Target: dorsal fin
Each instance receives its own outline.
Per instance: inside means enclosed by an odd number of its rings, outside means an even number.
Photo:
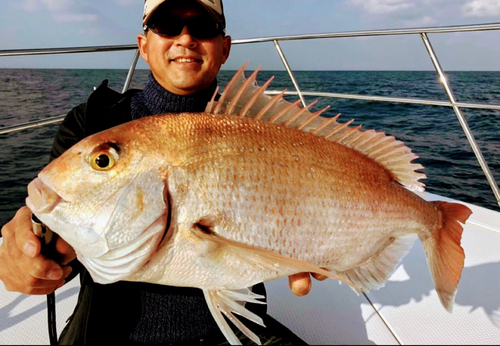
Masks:
[[[291,103],[283,98],[284,92],[272,97],[263,93],[273,78],[260,87],[256,84],[256,78],[259,68],[246,80],[244,73],[247,63],[245,63],[226,86],[218,101],[213,100],[207,105],[206,112],[213,114],[232,115],[246,117],[270,122],[283,126],[311,133],[351,148],[368,156],[386,168],[392,175],[394,179],[409,189],[416,192],[423,192],[425,185],[418,180],[426,178],[425,174],[416,171],[424,168],[421,164],[410,163],[418,157],[402,142],[397,140],[392,136],[388,136],[383,132],[377,132],[373,130],[361,131],[361,125],[354,127],[349,126],[354,120],[343,123],[337,122],[339,114],[331,119],[320,115],[330,107],[327,107],[314,113],[310,113],[309,109],[315,102],[304,108],[300,106],[299,102]]]

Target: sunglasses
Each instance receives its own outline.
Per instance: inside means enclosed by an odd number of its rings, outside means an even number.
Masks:
[[[210,39],[214,38],[223,32],[223,29],[221,25],[210,18],[206,17],[199,17],[187,19],[183,19],[178,17],[170,17],[159,20],[152,20],[147,26],[151,31],[160,36],[165,37],[173,37],[178,36],[186,25],[191,36],[198,39]]]

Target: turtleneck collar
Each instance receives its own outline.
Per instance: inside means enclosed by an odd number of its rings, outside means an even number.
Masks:
[[[213,83],[206,89],[196,94],[185,96],[172,93],[164,89],[155,79],[151,72],[149,76],[149,81],[142,92],[136,93],[132,98],[131,103],[132,119],[137,119],[145,116],[168,113],[193,112],[203,112],[215,92],[217,84],[216,78]]]

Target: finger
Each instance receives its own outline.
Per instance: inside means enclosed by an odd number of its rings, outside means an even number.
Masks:
[[[72,268],[68,266],[61,267],[62,275],[58,280],[50,280],[38,278],[27,272],[22,271],[21,269],[16,267],[4,268],[4,273],[9,275],[5,276],[3,282],[7,291],[14,291],[26,294],[45,294],[53,292],[57,288],[62,286],[65,282],[66,277],[72,272]]]
[[[312,276],[317,280],[322,281],[328,278],[328,276],[316,273],[311,273]],[[321,268],[327,270],[329,269],[323,268]]]
[[[56,288],[60,286],[65,283],[65,279],[68,277],[72,270],[72,267],[68,266],[61,266],[53,273],[55,273],[53,277],[50,276],[50,273],[43,278],[36,278],[33,282],[31,286],[35,288]]]
[[[60,237],[58,237],[56,241],[56,250],[61,256],[60,260],[61,264],[66,264],[70,262],[76,258],[76,254],[74,250],[65,240]]]
[[[28,284],[24,286],[28,286],[31,290],[45,289],[49,290],[52,289],[52,292],[59,287],[60,287],[65,283],[65,279],[68,277],[72,270],[71,266],[63,266],[59,268],[61,270],[53,271],[58,273],[53,278],[38,278],[32,275],[31,278],[27,278]],[[57,276],[57,279],[54,278]]]
[[[55,261],[40,254],[34,257],[31,257],[27,255],[17,247],[16,243],[11,242],[6,245],[8,253],[8,267],[10,272],[19,276],[25,275],[28,278],[48,280],[60,280],[64,273],[60,265]],[[30,285],[29,281],[27,285]]]
[[[57,282],[53,281],[47,281],[43,280],[35,283],[34,285],[27,285],[22,281],[18,281],[13,284],[11,283],[4,283],[7,291],[11,291],[29,295],[46,295],[54,292],[57,288],[62,287],[66,282],[63,280]]]
[[[62,267],[55,261],[47,258],[42,255],[39,255],[33,258],[23,255],[18,260],[17,267],[19,268],[20,272],[30,276],[36,279],[54,281],[64,279],[64,271]]]
[[[303,273],[299,273],[289,276],[289,286],[292,292],[297,296],[302,296],[306,295],[310,292],[312,284],[311,277],[310,279],[310,274],[307,272],[301,272]]]
[[[21,207],[18,211],[11,222],[13,222],[12,226],[15,230],[15,234],[17,247],[23,251],[27,256],[34,257],[40,253],[41,245],[39,238],[33,233],[31,220],[32,214],[31,210],[27,207]]]
[[[3,241],[0,246],[0,277],[5,287],[9,291],[14,291],[27,294],[45,294],[50,293],[64,284],[66,278],[71,271],[70,267],[66,268],[61,266],[54,261],[50,260],[39,254],[41,245],[38,239],[32,232],[31,217],[32,213],[27,207],[23,207],[16,214],[13,219],[6,224],[2,228]],[[35,249],[33,258],[26,254],[22,247],[27,241],[34,243]]]
[[[7,255],[6,265],[10,273],[29,281],[29,276],[37,279],[60,280],[63,274],[63,271],[59,264],[40,255],[40,251],[41,245],[39,239],[32,233],[31,216],[31,212],[26,206],[19,210],[11,221],[6,225],[2,231],[5,235],[3,246],[6,251]]]
[[[52,293],[55,292],[56,289],[60,288],[63,284],[59,285],[61,286],[46,288],[40,288],[32,289],[29,293],[25,293],[25,294],[34,295],[47,295]]]

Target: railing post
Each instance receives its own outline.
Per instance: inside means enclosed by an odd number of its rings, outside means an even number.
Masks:
[[[460,107],[457,105],[456,100],[447,79],[426,33],[425,32],[420,34],[426,48],[433,64],[438,74],[440,82],[441,82],[450,101],[453,109],[466,136],[473,151],[492,189],[498,204],[500,207],[500,190],[494,178],[470,129],[466,120],[461,111]]]
[[[300,90],[297,82],[290,67],[282,50],[278,41],[277,40],[273,40],[273,42],[278,53],[289,75],[301,101],[304,107],[306,107],[306,103],[301,91]]]
[[[136,66],[138,61],[139,55],[140,57],[139,49],[137,49],[134,56],[133,61],[129,69],[126,80],[123,87],[122,92],[123,93],[129,89],[132,78],[135,71]]]

